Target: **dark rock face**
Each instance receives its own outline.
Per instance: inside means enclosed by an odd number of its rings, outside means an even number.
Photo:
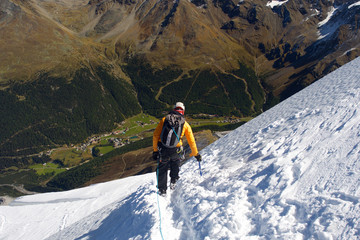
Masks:
[[[165,26],[169,25],[170,22],[174,15],[176,11],[178,6],[178,2],[175,2],[170,11],[166,16],[164,20],[161,24],[161,27],[167,27]]]
[[[228,30],[232,30],[236,29],[234,21],[230,21],[226,23],[221,27],[221,29]]]
[[[247,19],[250,24],[255,24],[253,23],[257,22],[258,18],[257,20],[257,13],[255,5],[254,7],[249,10],[247,14]]]
[[[235,4],[230,0],[213,0],[213,3],[215,7],[220,7],[225,14],[230,15],[231,15],[231,13],[234,9],[235,8]]]
[[[283,5],[280,6],[272,8],[274,12],[278,14],[281,19],[283,19],[282,21],[283,27],[286,27],[290,22],[291,24],[292,19],[291,18],[290,13],[287,8]]]
[[[191,1],[194,5],[198,7],[202,6],[206,6],[207,2],[206,0],[195,0]]]

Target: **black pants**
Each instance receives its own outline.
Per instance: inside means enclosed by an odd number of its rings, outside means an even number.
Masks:
[[[169,167],[170,169],[170,177],[172,181],[177,180],[179,177],[180,159],[180,155],[175,151],[177,150],[173,151],[160,150],[160,157],[157,170],[158,190],[166,190],[167,188],[167,174]]]

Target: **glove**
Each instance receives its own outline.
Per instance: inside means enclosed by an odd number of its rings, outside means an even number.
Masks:
[[[201,156],[202,155],[198,154],[194,157],[196,158],[198,162],[201,162],[202,160]]]
[[[159,156],[159,152],[157,151],[158,152],[153,152],[153,158],[154,160],[158,160]]]

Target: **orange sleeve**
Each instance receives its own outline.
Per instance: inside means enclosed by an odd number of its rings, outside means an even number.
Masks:
[[[165,118],[165,116],[159,123],[156,128],[153,134],[153,151],[156,152],[158,151],[158,148],[157,148],[160,137],[164,122]]]
[[[185,122],[184,127],[184,132],[189,145],[191,149],[191,153],[190,156],[196,156],[198,153],[198,151],[195,140],[192,130],[191,126],[187,123],[189,122]]]

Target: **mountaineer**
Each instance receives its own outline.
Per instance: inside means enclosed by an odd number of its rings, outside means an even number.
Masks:
[[[198,152],[194,136],[191,127],[184,117],[185,107],[182,102],[177,102],[174,107],[175,108],[166,115],[157,126],[153,134],[153,159],[158,161],[157,172],[157,185],[160,195],[166,195],[167,185],[167,173],[170,166],[170,177],[171,179],[170,188],[174,189],[176,181],[179,179],[180,160],[184,159],[184,152],[182,144],[182,137],[185,135],[191,150],[190,156],[194,156],[200,163],[201,159],[201,155]]]

